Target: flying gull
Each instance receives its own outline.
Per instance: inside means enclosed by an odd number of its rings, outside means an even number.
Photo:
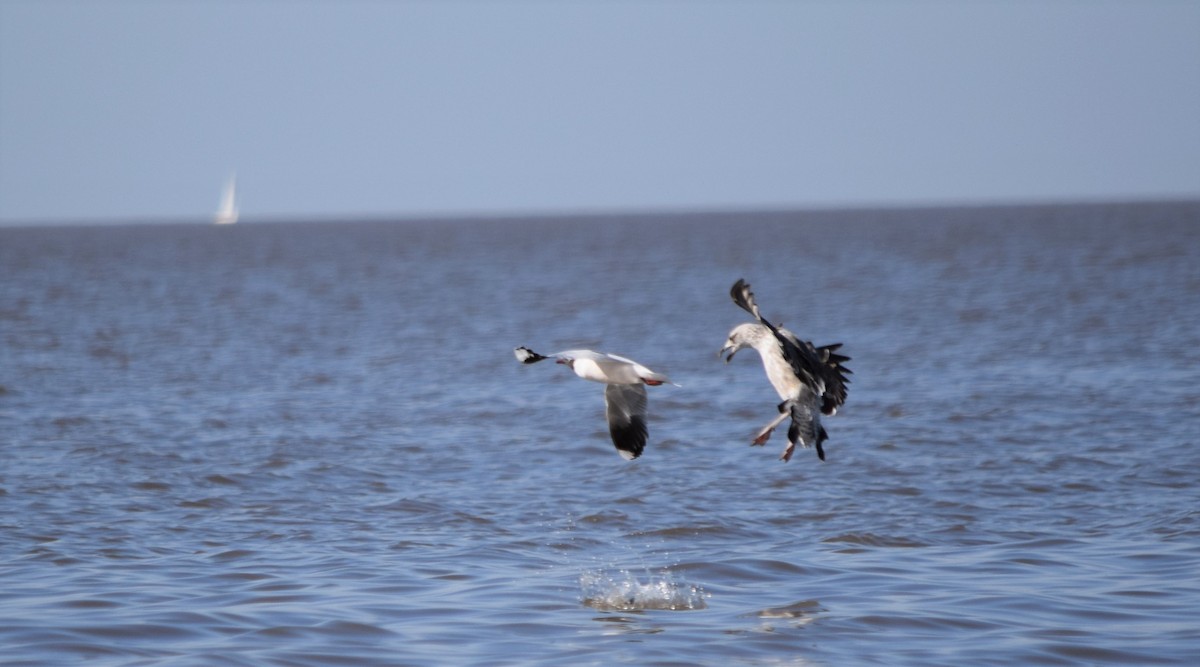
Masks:
[[[841,343],[817,347],[808,341],[803,341],[786,329],[773,325],[761,315],[748,283],[740,278],[733,286],[730,293],[735,303],[755,317],[757,322],[740,324],[733,329],[720,353],[728,364],[738,350],[751,347],[759,353],[768,379],[782,400],[778,407],[780,415],[761,429],[753,440],[752,445],[763,445],[777,426],[786,418],[791,417],[787,446],[780,459],[789,461],[797,442],[806,448],[814,444],[819,459],[826,460],[822,442],[828,438],[820,419],[822,414],[832,416],[845,401],[849,381],[845,376],[852,371],[841,364],[851,359],[838,353]]]
[[[618,452],[625,460],[632,460],[641,455],[645,447],[648,431],[646,423],[647,399],[645,385],[656,386],[671,382],[665,375],[652,371],[636,362],[620,356],[587,350],[570,350],[543,356],[523,346],[514,349],[517,359],[523,363],[530,364],[551,358],[573,370],[580,378],[606,384],[605,394],[607,418],[610,434]]]

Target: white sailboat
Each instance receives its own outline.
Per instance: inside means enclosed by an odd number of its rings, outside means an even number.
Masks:
[[[219,206],[214,218],[214,223],[220,225],[237,223],[239,215],[236,198],[236,181],[235,176],[231,176],[226,183],[222,193]]]

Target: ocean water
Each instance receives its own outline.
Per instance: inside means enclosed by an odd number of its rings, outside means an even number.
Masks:
[[[1200,203],[523,219],[0,229],[0,665],[1191,665],[1200,651]],[[739,276],[751,282],[765,315],[819,344],[843,341],[854,373],[846,406],[827,425],[827,463],[806,449],[782,463],[783,432],[762,448],[747,445],[778,402],[752,350],[725,364],[716,355],[729,329],[748,318],[727,296]],[[551,364],[522,366],[511,353],[520,344],[545,352],[583,346],[633,357],[682,385],[650,387],[650,440],[643,458],[626,463],[607,440],[602,388]]]

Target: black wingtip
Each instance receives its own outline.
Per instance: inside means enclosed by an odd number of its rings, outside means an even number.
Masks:
[[[620,456],[626,460],[633,460],[641,456],[644,450],[648,435],[648,429],[645,421],[641,416],[633,415],[627,424],[610,424],[610,434],[613,442]]]
[[[736,305],[745,310],[761,321],[763,320],[759,312],[750,284],[746,282],[743,278],[739,278],[733,285],[730,291],[730,295]]]
[[[733,298],[735,302],[740,300],[744,289],[748,291],[749,286],[743,278],[739,278],[733,285],[730,292],[731,297]]]
[[[532,364],[547,359],[548,357],[539,354],[524,346],[521,346],[514,349],[514,354],[518,360],[525,364]]]
[[[734,303],[744,311],[749,313],[762,324],[767,325],[767,328],[778,334],[778,328],[774,325],[769,323],[758,310],[758,303],[754,298],[754,293],[750,289],[750,283],[746,282],[744,278],[738,278],[738,282],[734,283],[730,291]]]

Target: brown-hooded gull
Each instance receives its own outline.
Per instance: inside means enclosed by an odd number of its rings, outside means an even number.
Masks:
[[[801,340],[790,331],[773,325],[761,315],[748,283],[740,278],[731,288],[731,296],[736,304],[754,316],[758,322],[740,324],[733,329],[720,353],[728,363],[739,349],[751,347],[759,353],[768,379],[782,400],[778,407],[780,415],[758,432],[752,444],[763,445],[777,426],[786,418],[791,417],[787,446],[780,459],[789,460],[797,443],[806,448],[814,444],[819,458],[826,460],[822,442],[828,438],[820,419],[822,414],[832,416],[845,401],[849,381],[845,376],[852,372],[842,364],[851,358],[836,353],[842,343],[816,347],[810,342]]]
[[[606,411],[610,434],[618,452],[625,460],[632,460],[641,455],[646,443],[648,432],[646,423],[647,399],[645,385],[656,386],[671,382],[665,375],[652,371],[636,362],[620,356],[587,350],[570,350],[542,356],[526,347],[518,347],[513,351],[520,362],[530,364],[551,358],[573,370],[580,378],[605,384]]]

